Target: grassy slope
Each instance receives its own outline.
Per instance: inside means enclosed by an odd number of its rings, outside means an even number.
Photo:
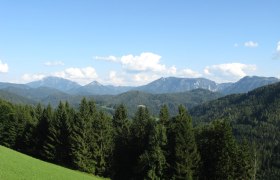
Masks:
[[[88,174],[72,170],[39,160],[12,150],[2,146],[0,146],[0,179],[3,180],[29,179],[27,180],[37,179],[44,180],[44,179],[48,180],[50,179],[69,180],[73,179],[74,180],[80,179],[85,180],[89,179],[94,180],[103,179]]]

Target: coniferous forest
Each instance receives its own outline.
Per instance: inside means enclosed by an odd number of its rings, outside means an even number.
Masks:
[[[37,158],[70,168],[104,177],[108,177],[112,179],[255,179],[258,173],[256,162],[255,150],[246,140],[237,141],[233,135],[230,123],[222,119],[218,119],[208,124],[194,128],[191,117],[184,106],[179,106],[177,115],[170,117],[167,105],[162,106],[159,116],[153,118],[146,107],[139,107],[133,118],[128,118],[125,105],[119,105],[116,109],[113,117],[98,109],[94,101],[88,101],[84,98],[80,104],[79,109],[74,109],[66,102],[62,102],[55,108],[50,106],[44,107],[39,104],[35,107],[24,105],[16,105],[0,100],[0,144]]]

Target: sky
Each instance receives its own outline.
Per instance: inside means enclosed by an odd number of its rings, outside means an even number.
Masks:
[[[123,0],[50,0],[0,0],[0,82],[25,83],[41,79],[48,76],[57,76],[77,82],[84,85],[93,81],[97,81],[104,84],[137,86],[142,85],[162,77],[173,76],[177,77],[194,78],[201,77],[210,79],[219,83],[236,81],[245,76],[271,76],[280,78],[280,0],[214,0],[210,1],[200,0],[143,0],[139,1]]]

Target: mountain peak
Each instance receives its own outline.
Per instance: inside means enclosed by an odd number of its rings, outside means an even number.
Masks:
[[[96,81],[93,81],[90,83],[85,86],[104,86],[102,84],[95,80]]]
[[[59,77],[49,76],[47,77],[46,77],[41,80],[35,81],[26,84],[30,87],[35,88],[42,87],[46,87],[60,90],[64,92],[66,92],[72,89],[74,89],[80,87],[80,85],[78,83],[65,79]]]

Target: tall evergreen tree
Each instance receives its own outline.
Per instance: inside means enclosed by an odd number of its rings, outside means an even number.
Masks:
[[[49,134],[45,143],[44,144],[43,149],[43,153],[44,157],[51,161],[53,161],[62,165],[66,166],[70,166],[71,162],[71,156],[70,158],[71,149],[70,142],[71,126],[69,120],[69,119],[65,106],[62,102],[60,102],[56,111],[55,110],[54,120],[50,122],[49,130]]]
[[[95,141],[94,146],[95,144],[93,156],[95,161],[96,161],[96,170],[95,174],[101,176],[109,176],[112,161],[113,143],[113,135],[112,122],[109,116],[107,116],[104,112],[100,111],[99,114],[98,118],[95,118],[93,124],[93,133]]]
[[[181,104],[178,109],[178,115],[174,118],[170,124],[168,135],[168,142],[169,156],[168,160],[169,166],[169,175],[171,179],[192,179],[197,177],[197,168],[199,165],[200,157],[198,152],[196,143],[194,135],[194,131],[192,127],[192,123],[191,118],[188,114],[185,108]]]
[[[140,162],[140,156],[147,150],[149,141],[149,135],[151,130],[151,126],[152,120],[149,113],[148,109],[145,107],[139,107],[134,117],[131,130],[132,130],[131,149],[131,155],[133,170],[133,175],[132,173],[133,178],[138,179],[143,179],[146,175],[145,171],[140,167],[142,166]]]
[[[48,108],[44,108],[37,127],[36,132],[37,145],[36,143],[37,154],[42,158],[45,159],[44,157],[43,148],[44,145],[47,140],[47,136],[49,135],[50,125],[51,122],[53,117],[52,108],[50,104],[46,107]]]
[[[169,113],[167,105],[163,105],[160,111],[159,117],[160,123],[164,125],[165,126],[167,126],[167,124],[169,120]]]
[[[0,101],[0,144],[5,146],[7,147],[14,148],[15,146],[17,135],[17,119],[15,110],[13,106],[9,103],[2,101]]]
[[[92,156],[90,150],[88,139],[91,134],[91,126],[88,115],[89,115],[89,109],[88,104],[85,98],[81,101],[79,112],[74,116],[73,129],[72,133],[70,137],[71,145],[71,152],[72,164],[74,167],[76,169],[87,172],[92,173],[94,172],[95,166],[96,163],[92,160]]]
[[[112,179],[129,179],[129,172],[133,171],[132,170],[131,165],[130,149],[131,151],[130,144],[130,122],[128,119],[127,115],[127,111],[124,105],[122,104],[118,106],[117,106],[112,122],[113,122],[114,138],[113,160],[113,169],[112,176],[111,174]]]
[[[153,123],[149,124],[150,128],[148,145],[147,148],[141,156],[140,154],[139,166],[142,170],[144,174],[144,179],[163,179],[166,166],[166,160],[163,148],[166,144],[167,140],[166,132],[166,128],[161,124],[156,124],[155,120]]]

